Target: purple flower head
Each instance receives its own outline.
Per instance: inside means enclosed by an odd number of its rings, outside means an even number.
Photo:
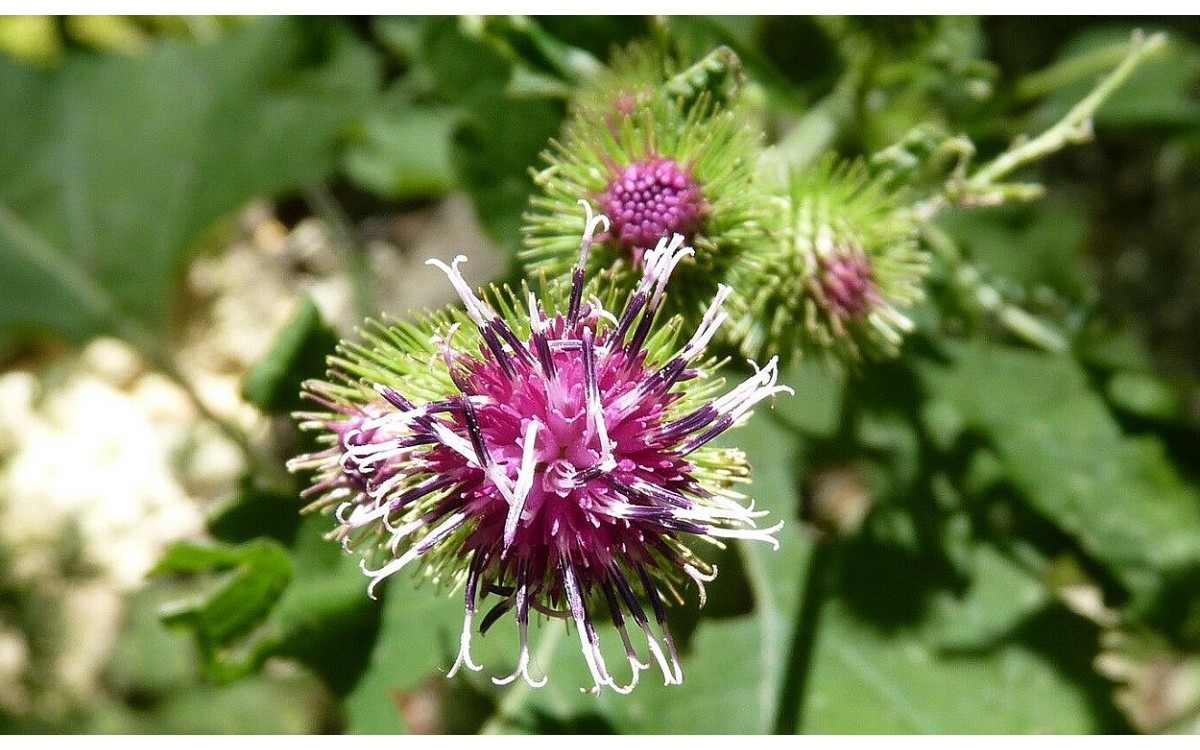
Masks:
[[[474,618],[487,595],[499,598],[482,618],[480,630],[513,611],[520,636],[515,670],[498,685],[521,677],[534,686],[544,683],[531,672],[528,631],[531,615],[565,619],[574,623],[594,685],[629,692],[652,660],[669,685],[683,678],[666,619],[665,602],[690,581],[698,587],[701,602],[716,570],[691,551],[689,540],[752,539],[777,545],[774,535],[782,524],[760,529],[755,521],[764,514],[742,504],[732,484],[747,481],[748,468],[740,451],[713,447],[709,442],[744,419],[754,405],[790,388],[778,384],[775,359],[724,395],[701,355],[726,316],[720,309],[731,289],[722,285],[698,328],[680,349],[671,345],[678,325],[653,326],[674,266],[691,253],[680,235],[661,240],[645,255],[642,277],[621,309],[607,310],[597,298],[585,299],[584,271],[590,243],[607,217],[590,215],[565,304],[552,313],[531,293],[525,301],[497,296],[494,306],[472,292],[458,269],[462,255],[449,264],[429,261],[445,272],[466,310],[443,318],[442,333],[422,342],[417,326],[396,324],[361,345],[344,345],[332,362],[337,383],[306,383],[306,394],[330,411],[304,415],[306,427],[324,430],[328,448],[293,460],[290,469],[314,471],[313,507],[334,509],[339,526],[333,535],[361,553],[371,592],[384,579],[411,564],[463,586],[465,611],[459,654],[450,672],[479,668],[470,655]],[[628,680],[614,680],[600,649],[596,617],[610,617],[622,639],[632,675]]]
[[[611,218],[613,235],[632,256],[635,266],[640,268],[644,252],[655,245],[660,238],[681,233],[686,239],[698,230],[706,212],[706,205],[699,186],[692,178],[689,171],[670,158],[650,158],[629,164],[613,176],[600,200],[602,210]]]
[[[882,300],[873,278],[870,260],[860,248],[850,244],[842,244],[831,254],[820,258],[812,282],[814,296],[826,309],[830,317],[840,321],[863,318],[873,306]]]

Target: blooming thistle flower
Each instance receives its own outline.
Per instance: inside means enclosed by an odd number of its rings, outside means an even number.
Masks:
[[[732,52],[723,49],[676,75],[671,64],[649,54],[627,54],[617,63],[631,73],[614,72],[603,79],[603,87],[587,92],[576,105],[561,140],[542,156],[550,165],[533,176],[542,193],[534,195],[525,218],[525,245],[520,257],[531,276],[562,277],[571,271],[577,252],[574,240],[584,228],[574,203],[581,194],[600,206],[612,223],[596,237],[589,270],[611,269],[619,284],[635,285],[646,254],[663,237],[680,233],[696,252],[677,268],[677,292],[669,303],[671,312],[682,312],[695,321],[742,246],[761,238],[760,201],[756,196],[753,169],[759,137],[736,110],[722,104],[733,96]],[[718,93],[703,87],[706,74],[721,85]]]
[[[500,597],[481,622],[481,630],[512,610],[520,633],[516,670],[498,685],[522,676],[531,686],[543,683],[531,673],[527,630],[532,612],[573,621],[597,692],[604,685],[626,693],[649,666],[633,646],[628,621],[642,632],[667,684],[681,682],[682,672],[665,617],[665,599],[681,600],[680,584],[694,580],[704,601],[704,586],[717,572],[691,549],[688,540],[752,539],[772,543],[781,524],[760,529],[755,521],[764,514],[742,505],[733,484],[748,481],[748,467],[740,450],[714,448],[709,442],[744,419],[754,405],[790,388],[778,384],[775,359],[723,396],[701,355],[725,318],[720,307],[731,291],[722,285],[694,334],[677,350],[671,345],[679,329],[678,318],[654,330],[668,281],[679,264],[693,252],[678,234],[645,253],[640,280],[620,311],[584,294],[588,250],[609,221],[588,211],[565,306],[549,311],[532,293],[524,300],[494,292],[494,306],[473,294],[458,269],[462,255],[449,264],[429,261],[444,271],[466,307],[431,319],[440,334],[425,338],[420,324],[381,325],[360,344],[343,344],[331,362],[334,382],[308,382],[305,394],[328,411],[301,415],[306,428],[323,430],[327,448],[292,460],[290,469],[314,471],[312,508],[332,508],[339,525],[332,535],[362,554],[371,593],[382,580],[420,559],[433,578],[465,587],[465,618],[453,674],[463,667],[478,670],[470,654],[474,616],[488,594]],[[601,654],[595,620],[605,609],[619,631],[633,676],[624,685],[613,679]]]
[[[735,309],[733,335],[749,357],[768,350],[794,355],[821,350],[850,361],[866,355],[893,356],[913,324],[901,311],[923,297],[922,283],[928,272],[928,257],[916,245],[917,221],[896,196],[858,166],[839,166],[830,158],[807,173],[792,175],[785,195],[780,197],[773,242],[756,244],[731,271],[729,282],[743,294],[731,301]]]

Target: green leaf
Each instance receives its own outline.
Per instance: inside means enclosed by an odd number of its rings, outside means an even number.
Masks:
[[[952,211],[938,217],[938,224],[954,237],[985,276],[1020,285],[1013,293],[1046,285],[1071,299],[1086,299],[1091,284],[1079,261],[1088,229],[1088,220],[1081,205],[1063,200],[1048,200],[1035,206],[1024,206],[987,211],[971,210]]]
[[[442,17],[427,19],[422,31],[421,46],[423,62],[429,69],[438,92],[449,102],[471,110],[478,102],[488,102],[501,97],[511,77],[511,64],[504,56],[479,40],[462,34],[459,21],[453,18]]]
[[[824,610],[802,724],[805,732],[826,734],[847,733],[920,733],[924,734],[987,733],[1083,733],[1104,729],[1094,720],[1087,692],[1062,675],[1054,662],[1021,642],[1007,642],[982,652],[952,653],[934,645],[918,631],[881,632],[858,620],[837,602],[830,602]]]
[[[459,178],[470,196],[481,223],[495,241],[510,250],[515,250],[521,238],[522,216],[528,207],[529,196],[536,187],[527,169],[539,162],[539,156],[551,138],[558,134],[562,113],[559,105],[543,100],[517,100],[493,99],[478,103],[469,116],[461,121],[454,134],[452,157]]]
[[[1186,415],[1186,408],[1184,404],[1184,395],[1180,390],[1172,387],[1166,380],[1151,373],[1131,371],[1118,371],[1107,382],[1107,394],[1114,405],[1136,415],[1165,422],[1180,420]]]
[[[96,707],[80,729],[89,734],[310,734],[330,730],[331,701],[319,681],[310,675],[299,674],[286,676],[256,676],[231,685],[218,687],[208,684],[199,684],[163,697],[147,708],[105,704]]]
[[[163,582],[153,582],[129,598],[121,633],[113,647],[104,674],[104,681],[123,694],[136,694],[158,698],[186,688],[195,682],[197,675],[195,651],[187,633],[165,628],[160,615],[161,606],[166,597],[179,594],[177,587]]]
[[[971,549],[972,579],[970,587],[960,599],[944,591],[935,600],[929,631],[932,641],[945,647],[978,648],[992,644],[1016,629],[1022,621],[1051,604],[1049,587],[990,545],[978,544]]]
[[[263,538],[238,546],[174,545],[157,567],[156,572],[222,574],[217,582],[199,595],[171,606],[164,621],[190,630],[196,640],[206,672],[218,682],[231,682],[257,671],[269,656],[283,656],[301,661],[322,677],[335,693],[344,694],[360,679],[375,640],[379,622],[379,606],[365,595],[365,580],[355,559],[344,553],[339,545],[322,538],[330,523],[326,517],[312,516],[300,528],[291,554],[276,542]]]
[[[242,477],[235,494],[213,512],[207,523],[208,532],[219,541],[230,543],[246,542],[259,537],[268,537],[284,544],[291,544],[302,521],[300,514],[302,506],[298,488],[289,484],[285,487],[269,486],[249,474]]]
[[[923,378],[931,394],[961,414],[963,423],[986,437],[1008,477],[1032,509],[1056,523],[1136,595],[1154,595],[1162,572],[1200,564],[1200,493],[1181,479],[1156,439],[1125,437],[1098,395],[1092,391],[1079,367],[1071,359],[996,346],[975,345],[958,349],[951,367],[926,367]]]
[[[286,412],[301,408],[305,403],[299,396],[302,382],[309,378],[321,376],[325,369],[325,358],[333,352],[338,340],[336,333],[322,321],[319,310],[307,295],[300,303],[288,322],[280,332],[268,353],[250,369],[243,380],[242,391],[246,399],[264,411],[271,413]]]
[[[176,296],[172,293],[183,259],[206,228],[253,196],[275,193],[319,179],[330,171],[339,135],[375,91],[377,75],[372,57],[346,34],[333,33],[316,40],[300,21],[275,19],[257,23],[200,47],[165,44],[138,58],[73,54],[54,72],[30,72],[0,59],[0,159],[5,165],[0,182],[0,340],[51,330],[77,343],[99,334],[121,335],[154,354],[169,322]]]
[[[831,437],[839,427],[846,388],[846,376],[816,358],[806,358],[785,368],[780,375],[780,382],[790,386],[795,390],[797,396],[780,398],[774,406],[774,411],[760,410],[759,419],[781,419],[800,432],[812,437]]]
[[[276,639],[270,634],[256,633],[282,596],[292,577],[293,569],[286,551],[277,543],[262,539],[239,546],[201,546],[180,542],[171,547],[155,569],[154,573],[217,573],[217,581],[210,589],[191,599],[174,604],[165,611],[163,618],[166,624],[187,629],[193,633],[205,671],[218,683],[230,682],[257,670],[274,648]]]
[[[529,168],[537,163],[550,138],[557,135],[563,114],[561,105],[544,99],[518,99],[506,93],[513,74],[513,64],[486,44],[463,34],[454,20],[439,18],[427,22],[422,39],[424,58],[440,95],[461,108],[461,114],[452,137],[451,160],[459,180],[470,196],[481,224],[496,242],[514,251],[520,240],[521,218],[534,187]]]
[[[643,704],[637,713],[621,722],[623,731],[675,734],[766,734],[772,731],[781,675],[786,662],[786,640],[790,630],[786,617],[779,613],[759,614],[751,616],[703,622],[692,641],[692,652],[685,661],[683,685],[664,687],[658,684],[640,687],[633,697]],[[780,648],[784,647],[779,661],[773,661]]]
[[[436,595],[427,588],[417,590],[412,580],[395,580],[386,587],[380,632],[365,673],[345,701],[349,730],[358,733],[391,733],[407,730],[394,698],[398,692],[414,690],[439,669],[449,669],[457,649],[457,636],[462,624],[463,606],[461,597]]]
[[[350,178],[378,195],[399,200],[407,200],[434,197],[444,194],[455,186],[456,180],[450,156],[450,143],[455,118],[452,110],[441,107],[418,107],[402,104],[380,109],[364,118],[360,133],[346,153],[345,170]]]

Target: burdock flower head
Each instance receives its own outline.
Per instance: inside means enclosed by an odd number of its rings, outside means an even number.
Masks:
[[[669,63],[645,53],[620,57],[616,65],[630,68],[631,74],[611,73],[575,107],[559,143],[543,156],[550,166],[534,174],[540,193],[531,198],[531,210],[526,214],[525,247],[520,256],[531,276],[565,277],[578,255],[573,238],[584,228],[574,203],[582,194],[598,205],[611,221],[595,238],[590,270],[610,269],[630,287],[637,281],[647,254],[661,238],[680,233],[695,252],[676,269],[679,282],[669,307],[696,320],[727,269],[745,244],[758,240],[762,235],[753,171],[759,135],[735,106],[736,57],[724,47],[677,74]]]
[[[811,170],[791,175],[785,194],[779,196],[773,242],[756,244],[730,272],[730,282],[742,294],[734,299],[733,338],[741,342],[742,351],[751,357],[769,351],[790,355],[822,351],[850,361],[865,355],[894,356],[912,324],[903,311],[923,296],[922,284],[928,272],[928,258],[916,244],[917,221],[901,200],[859,166],[839,165],[829,158]]]
[[[673,269],[694,252],[679,235],[661,239],[642,258],[640,279],[620,310],[584,293],[588,250],[599,233],[611,231],[610,221],[587,210],[582,241],[564,305],[494,292],[491,304],[472,293],[458,269],[462,256],[449,264],[429,261],[445,272],[466,308],[431,319],[438,332],[431,337],[415,324],[380,326],[360,344],[345,344],[331,361],[333,382],[309,382],[305,393],[327,411],[302,415],[305,427],[324,431],[325,449],[293,460],[289,468],[315,472],[312,508],[332,509],[339,525],[333,535],[361,554],[369,589],[414,562],[437,580],[464,586],[465,616],[458,657],[449,673],[478,668],[470,654],[474,616],[490,595],[495,597],[480,629],[512,610],[520,633],[515,672],[497,683],[521,677],[534,686],[542,683],[531,670],[528,637],[529,618],[539,615],[573,621],[595,686],[626,692],[654,660],[668,684],[682,681],[681,667],[665,620],[665,600],[681,598],[681,584],[694,581],[703,603],[705,585],[717,572],[690,548],[691,540],[753,539],[772,543],[780,525],[760,529],[757,512],[731,487],[749,477],[743,453],[710,445],[713,439],[744,419],[754,405],[789,388],[778,384],[775,359],[724,395],[702,353],[726,316],[720,309],[730,290],[722,285],[695,332],[677,349],[678,320],[654,326]],[[622,639],[632,675],[616,681],[604,662],[594,621],[603,615],[612,619]],[[645,637],[645,660],[631,637],[630,621]]]

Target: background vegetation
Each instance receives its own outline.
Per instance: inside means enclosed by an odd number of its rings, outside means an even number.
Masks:
[[[0,728],[12,731],[154,732],[471,731],[720,732],[1195,732],[1200,723],[1200,28],[1194,20],[733,18],[443,18],[297,19],[0,17]],[[900,357],[839,369],[814,357],[788,366],[782,379],[798,392],[733,436],[755,464],[754,497],[786,523],[780,552],[735,544],[723,553],[707,607],[672,609],[687,678],[678,688],[645,683],[629,696],[579,694],[587,676],[560,622],[538,628],[534,649],[549,686],[499,688],[474,673],[445,680],[461,622],[459,598],[401,578],[371,602],[355,561],[321,538],[329,520],[299,515],[301,479],[285,475],[282,463],[305,447],[289,418],[302,379],[322,374],[325,354],[364,317],[446,303],[421,261],[466,252],[480,278],[511,276],[539,155],[560,131],[568,98],[590,66],[636,38],[667,38],[698,53],[726,43],[740,56],[775,160],[802,169],[830,148],[847,157],[874,155],[923,127],[967,136],[982,160],[1051,125],[1126,55],[1132,27],[1167,30],[1170,38],[1094,116],[1095,136],[1019,174],[1046,187],[1041,200],[949,210],[921,233],[935,265]],[[499,627],[476,651],[488,664],[511,665],[513,638]]]

